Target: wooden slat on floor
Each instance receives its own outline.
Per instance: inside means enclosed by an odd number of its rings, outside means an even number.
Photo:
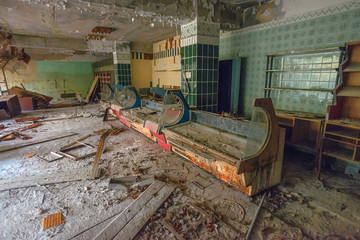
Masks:
[[[57,175],[51,174],[38,176],[22,177],[17,177],[9,179],[1,180],[0,181],[0,191],[15,189],[21,188],[30,187],[41,185],[46,185],[62,183],[69,182],[80,181],[86,179],[87,179],[88,174],[85,172],[76,172],[70,173],[72,172],[68,172],[65,174],[60,174],[58,173]]]
[[[117,217],[104,229],[93,239],[99,240],[112,239],[115,237],[115,239],[132,239],[144,225],[148,220],[161,205],[169,196],[174,189],[174,187],[166,184],[160,181],[156,181],[152,184],[131,204]]]
[[[35,140],[28,140],[25,142],[18,144],[11,144],[1,147],[0,148],[0,152],[3,152],[13,150],[24,147],[42,143],[46,142],[63,138],[73,136],[78,134],[76,133],[67,133],[63,134],[60,134],[39,139]]]

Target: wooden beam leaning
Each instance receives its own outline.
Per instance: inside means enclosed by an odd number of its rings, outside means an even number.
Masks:
[[[89,103],[90,102],[94,92],[95,91],[98,84],[99,78],[99,76],[95,76],[94,80],[91,87],[85,100],[84,101],[85,103]]]
[[[96,179],[98,175],[98,169],[99,163],[101,156],[105,149],[106,143],[109,137],[112,132],[112,129],[108,129],[100,138],[100,139],[95,157],[92,172],[90,177],[93,179]]]

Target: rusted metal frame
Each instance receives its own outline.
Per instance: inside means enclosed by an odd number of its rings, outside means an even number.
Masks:
[[[243,174],[237,174],[236,172],[237,170],[235,166],[229,164],[224,161],[218,161],[212,162],[208,161],[202,157],[198,157],[187,151],[179,146],[172,146],[175,153],[178,154],[199,167],[212,174],[217,178],[227,183],[237,189],[249,195],[252,195],[251,190],[251,186],[246,186],[245,181]],[[224,169],[221,171],[217,170],[219,169]]]

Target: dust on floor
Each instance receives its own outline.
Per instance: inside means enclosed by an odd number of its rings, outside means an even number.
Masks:
[[[100,161],[101,177],[95,180],[89,179],[94,157],[89,157],[76,161],[64,158],[50,163],[35,157],[59,150],[62,146],[91,133],[93,136],[83,141],[96,147],[101,136],[93,132],[106,128],[111,128],[110,124],[125,127],[115,120],[103,123],[103,109],[98,105],[91,105],[81,108],[67,108],[26,113],[20,116],[40,116],[48,118],[59,118],[64,117],[70,119],[45,122],[39,127],[21,132],[37,139],[73,131],[79,135],[0,153],[0,186],[10,182],[35,181],[42,179],[60,183],[45,185],[41,184],[29,187],[0,191],[0,239],[91,239],[132,202],[136,189],[109,190],[107,186],[110,178],[117,178],[125,176],[148,174],[174,185],[176,189],[170,197],[156,212],[135,238],[140,239],[178,239],[162,223],[165,219],[184,239],[244,239],[262,195],[251,198],[235,189],[175,154],[167,151],[138,132],[128,129],[110,137]],[[270,191],[270,195],[264,204],[251,239],[359,239],[360,208],[356,183],[342,176],[337,178],[328,173],[324,175],[324,181],[316,181],[314,170],[308,170],[301,164],[286,159],[282,183]],[[45,230],[41,230],[44,216],[61,211],[65,218],[65,224]],[[19,128],[27,123],[14,123],[14,119],[1,122],[7,127],[2,131]],[[30,140],[14,139],[11,143],[22,143]],[[23,157],[35,152],[36,156],[25,159]],[[89,149],[85,148],[77,152],[80,155]],[[0,142],[0,148],[6,145],[10,142]],[[351,194],[345,190],[351,184]],[[76,115],[80,118],[69,118]],[[344,183],[339,188],[339,182]]]

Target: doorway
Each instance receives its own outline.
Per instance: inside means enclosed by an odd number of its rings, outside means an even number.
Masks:
[[[241,88],[240,90],[241,67],[241,58],[235,58],[228,60],[223,60],[219,62],[219,82],[218,105],[218,109],[219,113],[225,112],[230,113],[236,116],[240,114],[240,103],[239,105],[240,98],[240,94]]]

